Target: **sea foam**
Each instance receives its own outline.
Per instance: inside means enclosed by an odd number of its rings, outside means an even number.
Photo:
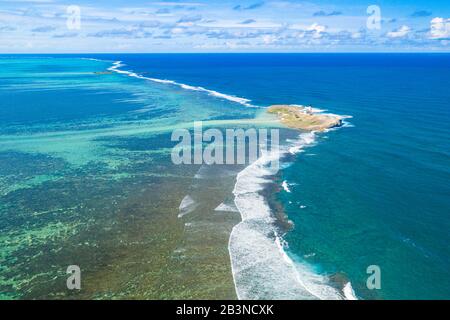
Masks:
[[[198,205],[195,201],[190,195],[186,195],[182,200],[179,207],[179,211],[178,218],[180,218],[191,212],[195,210]]]
[[[302,134],[285,149],[265,153],[261,157],[238,174],[233,193],[235,197],[235,204],[241,215],[242,221],[233,228],[229,241],[229,250],[236,292],[239,299],[338,299],[354,297],[353,292],[347,285],[344,289],[345,298],[339,291],[328,284],[328,278],[314,273],[309,266],[303,263],[294,262],[286,252],[284,240],[277,234],[275,220],[265,198],[260,194],[266,184],[271,182],[269,178],[276,173],[268,166],[275,159],[279,159],[288,153],[297,154],[306,146],[315,143],[315,132]],[[251,104],[249,99],[229,95],[197,86],[192,86],[170,80],[145,77],[134,72],[119,69],[124,66],[121,61],[117,61],[107,70],[140,79],[177,86],[186,90],[204,92],[212,96],[241,104],[248,107],[256,107]],[[181,201],[179,218],[195,210],[197,203],[188,195]],[[311,112],[325,112],[320,109],[312,109]],[[220,204],[216,209],[225,209]]]
[[[277,233],[277,228],[270,208],[261,192],[267,183],[271,182],[270,177],[276,173],[268,167],[275,158],[280,159],[289,153],[294,144],[297,152],[306,146],[314,143],[315,133],[304,133],[299,136],[298,140],[292,142],[286,147],[276,151],[266,153],[238,174],[234,190],[235,204],[241,215],[242,221],[233,228],[229,242],[229,248],[236,291],[239,299],[343,299],[342,294],[327,283],[328,279],[323,276],[316,274],[304,263],[294,262],[285,251],[286,243]]]
[[[134,72],[120,69],[121,67],[126,66],[120,61],[116,61],[108,70],[116,73],[123,74],[136,78],[150,81],[158,83],[167,84],[177,86],[183,89],[192,91],[203,92],[215,97],[223,99],[243,105],[249,107],[257,107],[251,104],[250,105],[251,100],[222,93],[199,86],[193,86],[181,83],[171,80],[162,79],[147,77],[145,77]]]
[[[214,211],[231,212],[240,212],[237,209],[234,205],[230,205],[223,203],[222,203],[214,209]]]
[[[347,300],[358,300],[356,296],[354,291],[350,282],[347,282],[344,287],[343,290],[344,295]]]
[[[291,193],[291,191],[289,187],[289,183],[288,185],[287,181],[283,181],[282,183],[282,187],[286,192]]]

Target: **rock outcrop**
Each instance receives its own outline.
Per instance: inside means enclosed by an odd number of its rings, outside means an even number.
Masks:
[[[330,128],[342,126],[342,118],[338,115],[319,113],[321,112],[315,112],[313,108],[304,106],[280,105],[273,105],[268,108],[267,113],[276,114],[279,120],[288,127],[308,131],[323,131]]]

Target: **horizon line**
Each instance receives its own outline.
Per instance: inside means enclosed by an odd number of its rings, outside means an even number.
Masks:
[[[0,55],[69,55],[69,54],[73,55],[80,54],[84,55],[95,54],[450,54],[450,51],[334,51],[336,52],[325,51],[321,52],[317,51],[304,51],[282,52],[256,52],[252,51],[244,52],[221,52],[216,52],[54,52],[56,53],[48,52],[36,52],[30,53],[18,52],[4,53],[0,52]]]

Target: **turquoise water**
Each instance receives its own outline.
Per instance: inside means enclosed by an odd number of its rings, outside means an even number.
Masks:
[[[176,181],[192,174],[166,164],[170,161],[170,133],[174,128],[190,126],[193,119],[211,121],[211,125],[221,125],[221,120],[255,118],[260,108],[273,104],[309,104],[333,113],[352,116],[347,127],[316,135],[314,143],[304,148],[302,152],[284,159],[285,167],[274,179],[280,190],[275,195],[294,226],[283,235],[286,252],[300,265],[306,265],[317,274],[341,278],[351,283],[357,297],[364,299],[448,299],[450,295],[450,215],[450,128],[448,124],[450,120],[450,55],[441,54],[330,54],[240,55],[101,55],[91,57],[103,61],[83,60],[71,56],[45,57],[1,57],[0,62],[0,162],[0,203],[2,238],[0,285],[5,297],[38,296],[49,290],[33,283],[35,277],[47,280],[59,275],[56,268],[43,273],[45,250],[62,250],[61,239],[73,244],[73,235],[89,235],[101,225],[118,223],[104,208],[136,191],[130,185],[141,186],[172,175]],[[132,70],[146,77],[170,80],[250,100],[228,100],[205,91],[186,90],[177,85],[144,80],[117,73],[99,75],[92,72],[106,70],[115,61],[124,61],[121,70]],[[366,285],[368,265],[378,265],[381,269],[381,290],[368,290]],[[77,249],[66,249],[65,255],[80,253]],[[103,210],[90,204],[100,200]],[[101,252],[92,255],[103,261]],[[63,256],[52,255],[56,262]]]
[[[175,142],[171,142],[171,132],[177,128],[191,128],[193,119],[220,124],[220,119],[253,118],[255,110],[228,101],[162,84],[149,83],[115,73],[95,74],[109,69],[113,62],[60,57],[1,57],[0,62],[0,212],[1,217],[0,228],[0,298],[49,298],[68,297],[91,298],[150,298],[177,297],[157,282],[170,265],[165,261],[176,248],[182,222],[177,220],[178,207],[199,166],[177,167],[172,165],[170,154]],[[86,282],[82,291],[74,294],[65,288],[66,268],[72,264],[81,265]]]
[[[450,246],[450,186],[450,109],[448,105],[450,98],[450,56],[445,54],[402,54],[268,55],[200,55],[170,56],[158,55],[150,57],[135,56],[127,57],[130,68],[144,72],[158,78],[166,78],[201,86],[251,99],[254,104],[264,106],[276,103],[309,104],[342,115],[351,115],[350,123],[354,126],[318,136],[316,146],[308,148],[281,175],[279,182],[285,181],[290,185],[291,193],[280,192],[279,197],[296,227],[285,236],[291,255],[316,265],[317,272],[328,274],[342,273],[349,278],[357,295],[362,298],[399,299],[415,298],[422,299],[450,297]],[[382,272],[382,289],[370,291],[366,287],[366,270],[369,265],[379,265]]]

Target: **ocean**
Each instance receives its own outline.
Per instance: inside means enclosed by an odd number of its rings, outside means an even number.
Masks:
[[[448,299],[450,295],[450,138],[450,91],[450,54],[374,54],[164,54],[42,55],[0,56],[0,243],[0,298],[122,298],[165,299],[188,298],[321,299]],[[174,165],[171,160],[173,130],[192,127],[194,121],[202,121],[206,128],[272,127],[263,109],[273,104],[309,105],[327,112],[346,116],[343,127],[319,133],[304,133],[280,127],[281,150],[246,165]],[[82,291],[70,291],[66,289],[67,266],[76,264],[82,269]],[[368,289],[369,266],[379,266],[381,288]],[[271,156],[281,159],[281,170],[274,173],[266,168]]]

